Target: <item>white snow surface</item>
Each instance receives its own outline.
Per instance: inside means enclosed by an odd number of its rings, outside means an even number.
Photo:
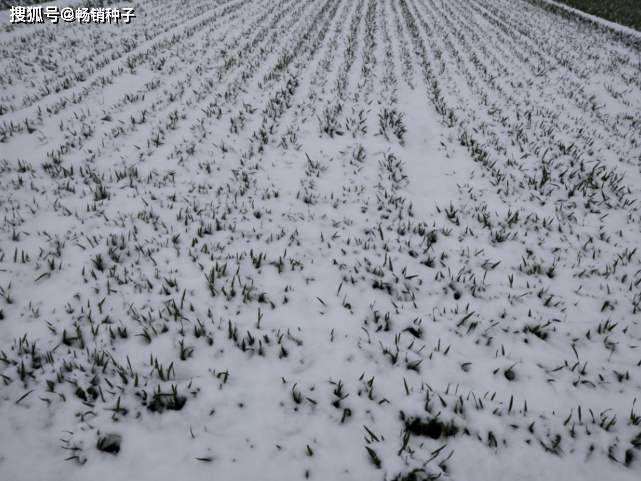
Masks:
[[[641,51],[596,28],[557,16],[524,0],[229,0],[180,2],[158,0],[133,2],[137,16],[130,25],[66,24],[12,25],[2,16],[0,79],[0,480],[396,480],[638,480],[641,474],[641,230]]]

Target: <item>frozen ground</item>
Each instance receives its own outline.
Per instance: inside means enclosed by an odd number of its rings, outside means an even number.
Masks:
[[[555,14],[527,1],[489,0],[157,1],[135,3],[137,17],[130,25],[10,25],[2,14],[0,87],[0,478],[4,480],[166,479],[281,480],[634,480],[641,475],[641,236],[641,48],[635,36]]]

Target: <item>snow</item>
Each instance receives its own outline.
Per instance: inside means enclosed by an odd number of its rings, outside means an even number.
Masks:
[[[637,479],[641,471],[640,356],[641,324],[641,116],[640,51],[598,28],[558,16],[526,1],[488,0],[328,0],[324,2],[246,0],[180,3],[160,0],[134,3],[137,17],[130,25],[5,25],[0,35],[0,212],[0,479],[299,479],[390,480]]]

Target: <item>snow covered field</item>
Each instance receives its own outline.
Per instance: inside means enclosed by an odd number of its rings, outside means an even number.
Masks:
[[[8,12],[0,13],[0,480],[396,480],[638,480],[641,476],[641,322],[641,42],[632,31],[614,30],[545,9],[535,0],[232,0],[178,2],[157,0],[134,3],[137,17],[128,25],[69,24],[9,25]]]

